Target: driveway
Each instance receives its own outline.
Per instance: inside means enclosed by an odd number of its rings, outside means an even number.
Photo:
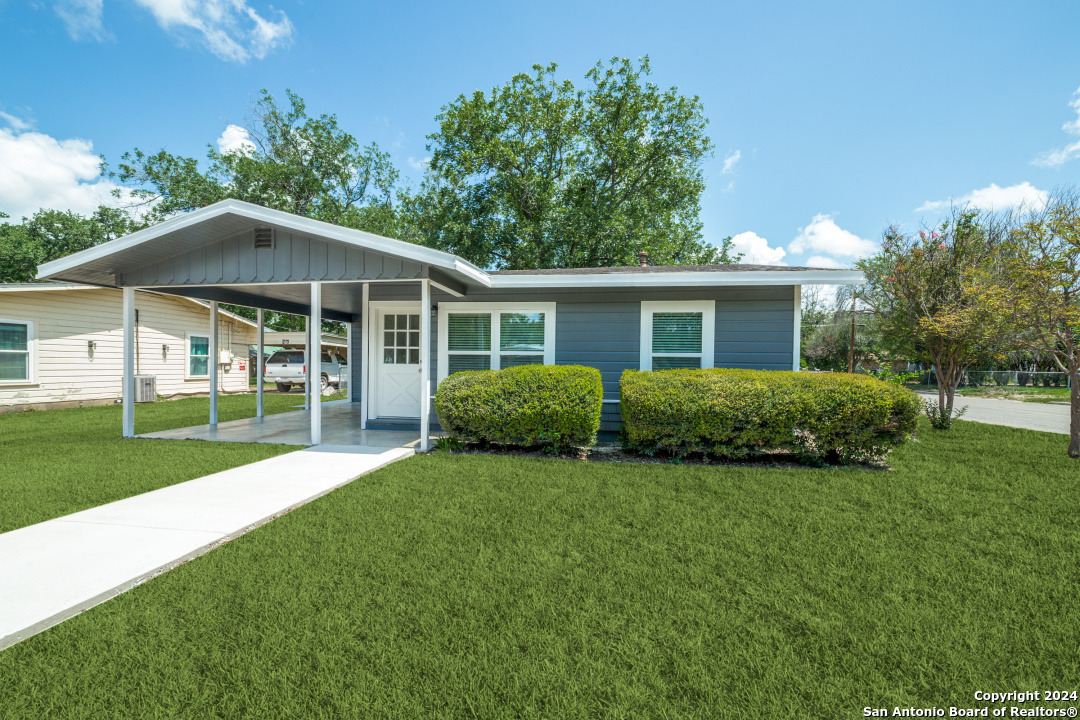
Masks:
[[[1010,400],[964,397],[957,395],[955,401],[955,408],[968,407],[961,419],[970,421],[1064,434],[1069,434],[1069,406],[1065,404],[1032,403]],[[937,400],[937,394],[919,393],[923,397]]]

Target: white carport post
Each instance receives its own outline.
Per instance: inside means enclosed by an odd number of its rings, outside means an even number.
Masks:
[[[304,407],[305,410],[310,410],[311,404],[311,385],[310,381],[311,373],[310,369],[313,365],[311,321],[311,317],[310,313],[305,319],[306,330],[305,335],[305,350],[306,366],[304,390],[305,394]]]
[[[309,321],[310,333],[308,377],[306,383],[311,389],[309,393],[310,403],[311,445],[319,445],[321,441],[321,389],[319,385],[321,374],[321,282],[312,282],[310,288],[310,317]]]
[[[123,356],[122,369],[122,437],[129,438],[134,436],[134,401],[135,381],[134,376],[135,354],[135,323],[134,288],[124,287],[122,291]]]
[[[352,360],[354,355],[353,350],[353,322],[346,322],[347,369],[350,376],[346,378],[347,384],[347,399],[350,404],[353,400],[354,395],[352,377]],[[340,386],[340,373],[339,375],[339,388]]]
[[[257,366],[256,370],[257,390],[257,418],[262,418],[264,415],[264,373],[265,367],[263,358],[264,354],[264,330],[265,312],[263,308],[258,308],[256,321],[257,323],[257,349],[256,358]]]
[[[210,413],[209,424],[215,427],[218,423],[218,371],[220,359],[219,348],[219,306],[217,301],[210,301],[210,342],[208,363],[209,383]]]
[[[420,448],[422,452],[427,452],[430,448],[430,361],[431,303],[430,280],[425,278],[421,282],[420,335],[420,370],[421,374],[420,387],[421,396],[420,401]]]
[[[373,331],[372,320],[369,313],[369,284],[365,282],[362,286],[361,321],[361,351],[359,361],[361,365],[361,385],[360,390],[361,396],[360,400],[361,408],[361,430],[365,430],[367,426],[369,405],[368,401],[370,381],[368,376],[370,363],[369,352],[369,339]]]

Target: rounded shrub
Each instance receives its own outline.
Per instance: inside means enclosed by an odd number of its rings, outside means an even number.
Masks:
[[[893,447],[902,443],[914,433],[921,407],[918,397],[907,389],[866,376],[841,373],[820,374],[732,369],[695,369],[648,372],[626,370],[620,381],[624,442],[627,448],[648,453],[669,452],[678,455],[697,452],[726,457],[742,457],[756,451],[788,449],[806,458],[835,462],[881,461]]]
[[[549,446],[557,451],[590,446],[595,443],[601,415],[603,392],[600,372],[594,368],[575,365],[523,365],[500,370],[469,371],[452,374],[440,383],[436,392],[435,407],[441,427],[455,441],[524,446]]]

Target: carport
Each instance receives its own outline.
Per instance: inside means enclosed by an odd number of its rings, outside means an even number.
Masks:
[[[135,377],[134,370],[135,290],[146,290],[203,299],[211,303],[210,358],[218,358],[218,305],[223,302],[257,309],[258,357],[263,357],[265,309],[306,316],[308,329],[321,328],[322,319],[335,320],[368,328],[371,315],[370,286],[395,284],[417,309],[405,322],[418,325],[420,449],[427,450],[430,442],[432,288],[461,298],[469,287],[487,287],[490,283],[487,273],[458,257],[444,252],[237,201],[225,200],[132,234],[42,265],[39,269],[38,279],[90,284],[123,289],[123,437],[134,437]],[[369,390],[376,379],[370,359],[369,332],[362,332],[360,352],[353,375],[360,383],[360,410],[349,412],[364,432],[371,415],[368,405]],[[306,414],[311,446],[323,443],[323,411],[321,402],[312,402]],[[217,373],[210,373],[210,408],[208,429],[218,429]],[[256,417],[250,425],[267,422],[263,410],[263,363],[257,366]],[[307,388],[318,387],[319,364],[307,363]]]

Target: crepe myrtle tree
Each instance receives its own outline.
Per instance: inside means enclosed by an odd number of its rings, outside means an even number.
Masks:
[[[1025,213],[1018,221],[1012,235],[1013,252],[1008,266],[1013,294],[1011,306],[1023,331],[1019,336],[1026,347],[1049,359],[1062,371],[1068,374],[1070,387],[1070,438],[1067,456],[1080,459],[1080,191],[1075,186],[1054,190],[1044,208]]]
[[[860,297],[873,308],[886,346],[897,355],[932,364],[937,382],[938,403],[928,403],[926,409],[934,428],[947,429],[953,420],[955,392],[967,368],[1001,352],[1015,337],[1004,280],[1009,218],[962,207],[934,228],[910,234],[893,225],[884,232],[879,254],[856,264],[865,273],[866,283],[859,291]]]

